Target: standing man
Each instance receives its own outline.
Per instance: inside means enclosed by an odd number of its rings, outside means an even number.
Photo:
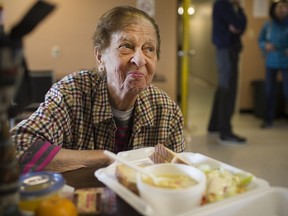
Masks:
[[[246,139],[235,134],[232,129],[231,121],[235,106],[237,92],[238,74],[238,65],[239,55],[242,49],[241,37],[245,30],[247,22],[246,16],[240,5],[240,0],[216,0],[213,6],[212,23],[213,21],[212,40],[216,48],[216,56],[218,75],[218,87],[215,94],[213,107],[208,128],[208,132],[220,132],[220,137],[219,142],[222,144],[242,144],[246,142]]]

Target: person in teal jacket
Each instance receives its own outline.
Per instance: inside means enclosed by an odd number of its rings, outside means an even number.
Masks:
[[[276,82],[278,72],[281,71],[283,80],[283,89],[285,101],[285,113],[288,109],[288,0],[279,0],[277,1],[273,1],[270,6],[269,13],[271,19],[266,22],[263,26],[260,32],[258,40],[260,49],[261,49],[265,56],[266,72],[265,89],[266,99],[266,103],[264,121],[261,127],[264,128],[272,127],[273,121],[275,116]]]

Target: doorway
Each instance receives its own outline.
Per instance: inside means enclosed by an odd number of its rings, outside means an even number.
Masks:
[[[194,13],[189,16],[189,50],[186,54],[182,52],[182,37],[183,29],[182,25],[183,21],[181,15],[178,15],[178,71],[177,96],[178,103],[181,104],[181,85],[181,72],[182,70],[181,59],[183,55],[189,55],[189,61],[188,68],[189,73],[188,78],[188,88],[187,121],[185,125],[190,129],[197,130],[206,131],[206,127],[212,104],[214,93],[217,83],[217,78],[215,56],[215,50],[211,41],[212,21],[211,23],[212,8],[214,0],[191,0],[190,6],[194,9]],[[202,118],[203,125],[193,125],[194,119],[197,118]],[[182,0],[178,0],[178,7],[182,6]]]

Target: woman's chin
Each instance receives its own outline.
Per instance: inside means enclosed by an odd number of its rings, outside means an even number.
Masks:
[[[148,88],[149,84],[147,84],[146,80],[144,83],[143,80],[139,81],[135,81],[135,79],[132,83],[131,81],[129,85],[128,83],[128,87],[129,91],[137,92],[141,93],[140,92]]]
[[[129,88],[129,92],[136,94],[139,94],[143,91],[149,87],[146,85],[142,85],[144,86],[132,86]]]

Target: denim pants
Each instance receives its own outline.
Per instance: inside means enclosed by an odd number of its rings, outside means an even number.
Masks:
[[[218,73],[218,87],[215,94],[214,99],[211,115],[208,127],[208,130],[213,131],[219,131],[221,135],[228,135],[232,134],[232,128],[231,121],[235,106],[237,90],[238,76],[238,65],[239,55],[241,48],[239,50],[239,46],[234,46],[224,49],[217,49],[216,52],[217,67]]]
[[[266,110],[265,114],[264,119],[267,123],[272,123],[274,119],[275,115],[276,99],[276,93],[277,75],[280,70],[282,72],[283,86],[283,93],[286,104],[288,101],[288,68],[284,69],[280,69],[266,68],[266,77],[265,84],[266,104]]]

